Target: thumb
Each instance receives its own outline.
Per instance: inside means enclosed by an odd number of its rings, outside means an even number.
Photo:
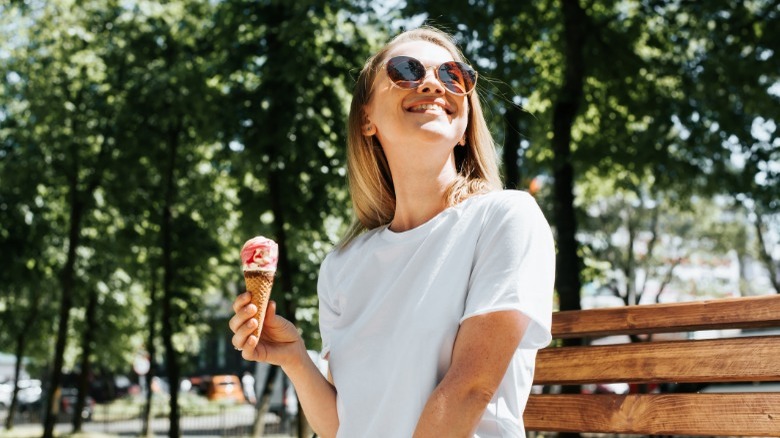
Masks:
[[[274,325],[277,323],[276,318],[276,313],[277,305],[275,301],[271,300],[268,305],[266,312],[266,316],[265,318],[264,325]]]

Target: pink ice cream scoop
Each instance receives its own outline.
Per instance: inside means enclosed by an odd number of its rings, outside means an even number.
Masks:
[[[276,271],[278,259],[278,246],[273,240],[260,236],[256,236],[245,243],[241,251],[242,266],[244,271],[249,270]]]

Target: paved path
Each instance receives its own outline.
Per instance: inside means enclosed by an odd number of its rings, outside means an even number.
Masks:
[[[183,436],[193,437],[211,437],[246,436],[250,433],[254,416],[254,407],[247,405],[221,414],[183,417],[180,423]],[[105,422],[101,421],[85,422],[82,429],[86,436],[93,437],[118,437],[127,436],[138,437],[142,428],[142,423],[140,419],[125,420]],[[0,429],[0,437],[16,438],[39,437],[42,433],[42,426],[38,424],[19,424],[10,432]],[[290,436],[282,434],[272,435],[279,431],[279,417],[269,413],[266,417],[266,436],[285,437]],[[152,428],[157,436],[167,436],[169,427],[168,417],[152,419]],[[67,434],[73,429],[69,423],[60,423],[55,426],[56,435]]]

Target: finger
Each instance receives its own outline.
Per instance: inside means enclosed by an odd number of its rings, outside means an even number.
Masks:
[[[254,334],[250,334],[247,338],[243,346],[242,353],[242,357],[246,360],[260,360],[256,348],[258,344],[259,339]]]
[[[257,306],[253,304],[249,303],[243,307],[236,310],[236,314],[229,321],[229,327],[234,333],[238,331],[241,326],[246,323],[246,321],[253,318],[257,311]]]
[[[270,300],[266,311],[266,318],[264,324],[264,325],[269,322],[270,322],[275,319],[276,315],[277,306],[275,301],[274,300]]]
[[[247,303],[251,302],[251,295],[249,292],[245,292],[240,294],[234,299],[233,304],[233,309],[235,313],[238,313],[240,309],[246,305]]]
[[[243,350],[247,348],[246,343],[248,338],[253,335],[256,331],[257,327],[257,320],[253,318],[248,321],[244,324],[240,326],[233,336],[231,340],[234,347],[238,349]]]

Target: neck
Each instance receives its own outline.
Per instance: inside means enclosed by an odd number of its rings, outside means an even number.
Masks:
[[[422,172],[418,170],[411,172],[393,173],[393,181],[396,198],[396,207],[393,219],[390,224],[390,230],[397,232],[406,231],[418,227],[440,213],[448,207],[445,197],[446,192],[457,176],[454,164],[454,157],[450,156],[445,165],[438,169],[432,169]]]

